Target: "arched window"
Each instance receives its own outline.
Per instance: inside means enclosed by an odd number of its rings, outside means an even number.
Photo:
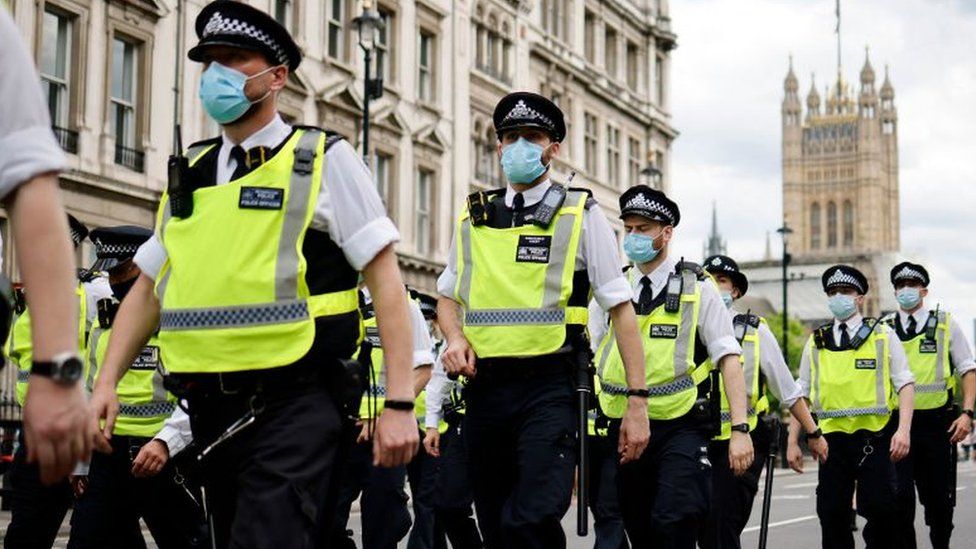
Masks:
[[[810,243],[811,249],[818,250],[821,245],[821,210],[820,206],[816,201],[811,205],[810,212]]]
[[[827,230],[828,234],[827,239],[827,248],[833,248],[837,247],[838,240],[837,239],[837,208],[835,203],[832,201],[828,203],[827,210]]]
[[[854,234],[854,215],[853,206],[850,200],[845,200],[843,207],[843,246],[849,248],[853,246]]]

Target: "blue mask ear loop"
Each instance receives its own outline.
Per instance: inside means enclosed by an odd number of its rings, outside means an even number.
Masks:
[[[268,68],[253,75],[249,76],[245,78],[245,88],[247,81],[260,76],[267,73],[272,70],[279,67],[283,66],[285,65],[275,65]],[[268,98],[271,94],[273,90],[269,89],[266,94],[259,99],[252,101],[249,100],[252,106],[261,102]],[[243,88],[241,92],[244,92]],[[246,92],[245,95],[246,98]]]

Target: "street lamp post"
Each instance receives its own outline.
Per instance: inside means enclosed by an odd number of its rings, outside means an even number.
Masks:
[[[647,177],[651,183],[651,187],[658,190],[661,190],[661,185],[663,174],[659,168],[652,164],[651,164],[640,171],[640,175]]]
[[[782,338],[783,342],[782,349],[784,359],[789,365],[788,346],[788,278],[787,269],[791,258],[788,252],[788,235],[794,231],[785,224],[776,231],[781,235],[783,247],[782,256],[782,297],[783,301],[782,316]]]
[[[373,76],[371,72],[372,64],[372,56],[377,39],[378,32],[383,29],[384,23],[378,12],[373,8],[371,0],[364,0],[362,14],[353,19],[353,23],[356,27],[359,38],[359,45],[364,53],[364,96],[363,119],[363,147],[362,152],[365,164],[369,165],[369,129],[370,125],[369,110],[370,101],[380,97],[383,92],[382,79],[380,75]]]

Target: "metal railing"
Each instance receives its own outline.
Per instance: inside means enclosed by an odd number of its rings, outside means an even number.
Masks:
[[[115,148],[115,163],[126,167],[134,171],[142,173],[144,170],[144,152],[136,149],[130,148],[117,144]]]
[[[52,130],[60,147],[67,153],[76,154],[78,150],[78,132],[65,128],[57,126],[52,126]]]

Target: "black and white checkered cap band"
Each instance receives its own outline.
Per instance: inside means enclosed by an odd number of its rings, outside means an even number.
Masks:
[[[644,194],[637,194],[628,201],[622,210],[629,213],[633,210],[642,211],[648,213],[650,218],[666,221],[673,224],[674,222],[674,215],[664,204],[647,198]]]
[[[899,272],[894,275],[894,280],[911,279],[917,280],[925,283],[925,278],[922,273],[906,265]]]
[[[250,37],[269,47],[275,54],[277,61],[281,64],[288,64],[288,57],[283,47],[269,35],[265,32],[246,22],[222,16],[219,10],[213,14],[203,30],[201,38],[205,38],[215,35],[237,35]]]
[[[826,282],[826,288],[828,288],[841,285],[854,287],[864,294],[865,290],[861,282],[853,276],[838,269]]]
[[[527,120],[536,120],[549,127],[553,127],[555,126],[553,122],[550,118],[527,106],[523,100],[519,100],[510,112],[504,117],[503,122],[513,118]]]
[[[96,252],[98,257],[104,257],[111,258],[127,256],[132,256],[137,252],[140,246],[137,244],[103,244],[100,242],[96,242]]]

